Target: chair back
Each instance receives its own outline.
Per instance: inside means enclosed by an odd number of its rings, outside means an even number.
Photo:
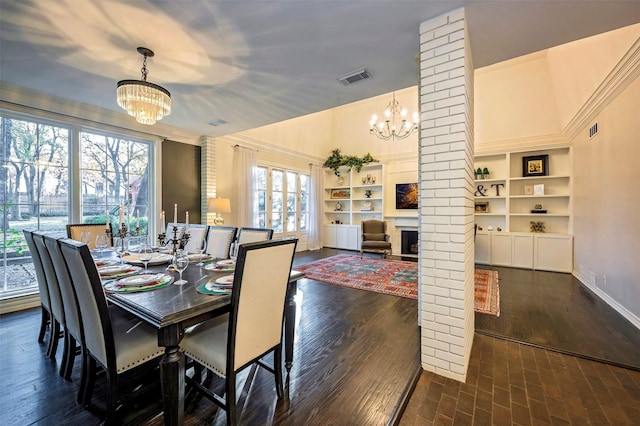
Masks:
[[[115,358],[115,352],[112,327],[109,314],[108,306],[97,268],[87,245],[83,243],[69,239],[59,240],[62,255],[67,265],[72,284],[76,294],[82,323],[83,342],[85,347],[102,366],[112,371],[116,371]]]
[[[177,232],[176,236],[179,240],[182,236],[184,231],[185,225],[185,223],[177,223],[172,222],[168,223],[165,231],[166,239],[169,240],[174,238],[174,230],[173,232],[174,224],[177,228]],[[168,249],[173,249],[173,243],[171,243],[166,245],[167,250]]]
[[[197,253],[202,244],[206,237],[207,233],[207,225],[198,224],[189,225],[188,232],[190,236],[189,239],[185,245],[184,250],[190,253]]]
[[[49,311],[51,311],[51,306],[49,292],[47,287],[46,278],[39,253],[35,245],[32,231],[24,230],[23,231],[33,262],[42,305]]]
[[[96,248],[95,244],[96,236],[101,234],[105,234],[107,228],[112,232],[112,224],[100,223],[90,224],[82,223],[80,224],[66,224],[67,232],[67,237],[77,241],[81,241],[81,234],[84,232],[89,232],[91,235],[91,239],[88,244],[90,250]],[[110,233],[111,237],[109,240],[109,247],[113,247],[113,232]]]
[[[65,316],[65,331],[70,333],[79,342],[81,338],[80,330],[81,324],[78,309],[77,297],[73,288],[65,260],[62,256],[58,239],[50,236],[44,235],[44,242],[49,254],[54,267],[62,298],[63,305]]]
[[[363,221],[361,225],[362,231],[363,241],[371,240],[376,241],[385,241],[386,227],[386,222],[372,219]]]
[[[221,226],[210,226],[208,231],[206,253],[216,258],[223,259],[228,259],[229,257],[231,245],[235,238],[237,230],[237,227]]]
[[[273,229],[259,228],[249,228],[243,227],[238,230],[237,243],[240,244],[254,242],[271,240],[273,236]]]
[[[60,288],[52,261],[44,242],[44,235],[41,231],[33,232],[33,240],[40,257],[50,299],[51,307],[51,311],[53,315],[61,324],[65,325],[65,316],[63,303]]]
[[[228,375],[260,357],[281,343],[285,298],[295,251],[298,239],[285,239],[244,244],[240,246],[238,256],[232,294],[227,355],[227,370]]]

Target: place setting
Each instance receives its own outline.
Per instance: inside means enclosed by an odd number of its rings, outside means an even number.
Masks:
[[[225,260],[220,260],[216,262],[212,262],[207,264],[203,266],[203,269],[216,272],[233,271],[235,270],[236,263],[234,259],[223,259]]]
[[[174,281],[173,277],[167,274],[161,273],[142,273],[110,281],[104,284],[103,287],[107,292],[122,293],[127,293],[153,290],[167,286]]]
[[[215,279],[211,279],[207,282],[197,287],[197,291],[202,294],[209,295],[230,295],[232,292],[233,283],[234,279],[234,275],[226,275]]]

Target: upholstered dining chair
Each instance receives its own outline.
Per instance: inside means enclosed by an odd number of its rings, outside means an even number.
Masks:
[[[81,234],[84,232],[88,232],[91,234],[91,238],[88,244],[90,249],[95,249],[96,236],[102,234],[106,234],[107,226],[110,231],[112,231],[112,224],[100,223],[91,224],[85,223],[81,223],[77,224],[66,224],[67,233],[67,237],[77,241],[81,241]],[[109,241],[109,247],[113,247],[113,232],[110,232],[111,237]]]
[[[65,319],[63,303],[62,298],[51,260],[43,240],[44,233],[41,231],[33,231],[32,237],[41,262],[50,300],[52,317],[51,322],[51,333],[47,356],[52,359],[55,359],[58,345],[58,340],[64,336],[61,327],[64,327]]]
[[[284,396],[282,372],[282,334],[285,297],[296,245],[298,239],[286,239],[242,244],[239,249],[234,277],[230,311],[227,315],[195,325],[184,337],[180,345],[187,357],[225,380],[225,398],[211,391],[200,382],[201,377],[194,373],[194,377],[187,375],[186,381],[196,389],[227,412],[227,425],[237,425],[236,392],[236,376],[239,371],[251,365],[257,364],[275,375],[276,394],[279,399]],[[274,365],[270,366],[261,360],[269,353],[273,353]],[[201,368],[194,368],[195,373]]]
[[[238,231],[237,240],[237,244],[242,244],[252,242],[271,240],[273,236],[273,229],[259,228],[255,228],[241,227]]]
[[[237,227],[225,226],[209,226],[207,237],[207,242],[206,253],[218,259],[228,259],[229,257],[231,245],[235,238],[237,230]]]
[[[55,279],[57,280],[62,298],[65,316],[64,331],[64,341],[63,356],[60,373],[66,380],[70,380],[75,358],[78,354],[78,346],[81,341],[81,330],[80,315],[78,309],[77,297],[73,288],[67,267],[60,250],[58,239],[48,235],[44,235],[43,239],[54,270]],[[81,397],[84,390],[84,386],[86,378],[84,369],[82,369],[80,387],[78,393],[78,401],[81,401]]]
[[[207,234],[207,225],[197,224],[190,224],[188,231],[189,235],[189,239],[185,245],[184,249],[189,253],[197,253],[203,242],[206,238]]]
[[[165,350],[157,345],[157,333],[154,328],[144,323],[115,306],[108,306],[98,271],[87,245],[70,239],[60,239],[59,243],[77,298],[81,323],[81,341],[86,381],[82,404],[87,407],[91,402],[98,364],[104,370],[107,382],[107,397],[106,424],[115,423],[117,416],[117,407],[122,400],[120,394],[125,381],[144,368],[155,367]]]
[[[360,252],[362,257],[364,251],[371,252],[382,253],[384,258],[392,253],[392,246],[389,240],[389,235],[386,234],[386,221],[373,220],[366,220],[361,222],[361,245]]]
[[[46,332],[49,327],[50,331],[47,347],[49,347],[54,334],[49,293],[47,286],[45,274],[42,266],[42,262],[38,251],[35,245],[32,231],[22,230],[30,252],[35,270],[41,304],[41,320],[38,338],[38,343],[43,343]]]

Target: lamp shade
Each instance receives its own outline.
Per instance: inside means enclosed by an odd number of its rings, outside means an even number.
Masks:
[[[223,213],[230,213],[231,211],[230,204],[230,200],[226,198],[208,198],[208,211],[213,212],[218,214]]]

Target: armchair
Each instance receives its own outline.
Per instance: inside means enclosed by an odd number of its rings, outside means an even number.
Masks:
[[[366,220],[361,222],[361,246],[360,251],[362,259],[363,251],[379,253],[382,253],[384,258],[392,253],[392,246],[389,240],[389,235],[386,234],[386,222],[378,220]]]

